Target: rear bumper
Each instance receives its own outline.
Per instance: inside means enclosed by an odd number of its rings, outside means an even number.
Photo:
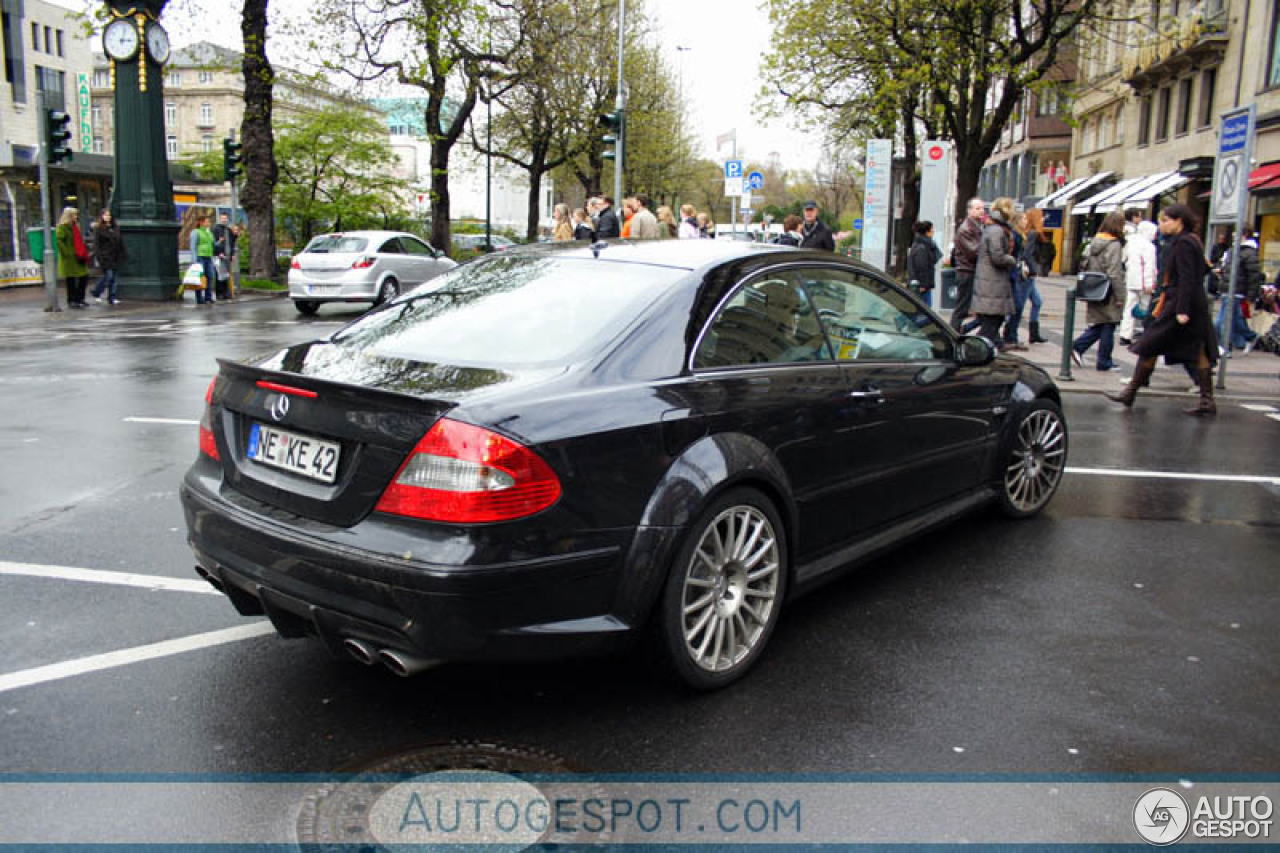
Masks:
[[[368,280],[349,280],[342,278],[313,279],[300,275],[295,271],[291,271],[288,281],[290,299],[322,301],[370,301],[377,297],[377,282]]]
[[[441,660],[519,660],[605,653],[625,645],[633,631],[624,617],[628,609],[619,579],[631,531],[613,531],[611,542],[545,557],[476,565],[430,561],[429,542],[421,557],[408,551],[399,558],[354,547],[347,542],[360,539],[361,527],[386,523],[372,518],[352,528],[334,528],[265,509],[261,514],[245,511],[240,496],[234,505],[211,490],[207,479],[189,474],[179,490],[198,572],[226,594],[242,615],[266,614],[282,636],[317,636],[339,656],[345,639]],[[445,552],[465,556],[472,552],[455,540]]]

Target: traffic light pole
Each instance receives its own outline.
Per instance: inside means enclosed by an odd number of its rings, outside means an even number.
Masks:
[[[241,268],[238,252],[238,239],[231,229],[237,226],[238,196],[237,183],[233,178],[230,183],[230,200],[231,212],[229,218],[230,222],[226,239],[229,244],[229,249],[227,261],[230,268],[229,272],[231,285],[231,298],[238,298],[241,290]]]
[[[623,88],[625,16],[625,0],[619,0],[618,11],[617,83],[617,93],[615,103],[615,110],[619,116],[625,116],[626,101]],[[624,197],[623,186],[623,161],[625,157],[625,118],[620,123],[614,167],[614,191],[617,203],[620,207]]]
[[[45,312],[60,312],[57,294],[57,280],[52,239],[50,184],[49,178],[48,161],[49,139],[45,94],[42,90],[37,92],[37,105],[40,128],[40,138],[38,163],[43,225],[43,246],[41,262],[45,297]]]

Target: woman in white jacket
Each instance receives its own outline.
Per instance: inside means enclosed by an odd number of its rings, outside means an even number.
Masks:
[[[1156,282],[1157,258],[1154,239],[1158,229],[1154,222],[1144,221],[1137,224],[1136,231],[1126,241],[1124,253],[1126,273],[1126,300],[1119,330],[1120,344],[1126,346],[1131,344],[1134,334],[1134,324],[1133,309],[1140,304],[1144,296],[1153,292]]]

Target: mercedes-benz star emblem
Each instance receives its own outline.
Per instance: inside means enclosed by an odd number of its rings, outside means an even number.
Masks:
[[[280,393],[272,403],[270,407],[270,412],[273,418],[277,421],[283,421],[287,414],[289,409],[289,398],[285,395]]]

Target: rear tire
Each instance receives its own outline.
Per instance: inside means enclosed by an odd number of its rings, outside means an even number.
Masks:
[[[708,505],[694,522],[670,569],[659,605],[657,641],[669,671],[686,684],[701,691],[722,688],[741,677],[759,660],[777,622],[786,590],[788,565],[785,531],[777,512],[769,499],[754,489],[740,488],[728,491]]]
[[[310,316],[315,315],[318,310],[320,302],[312,300],[294,300],[295,307],[299,313],[305,316]]]
[[[1024,518],[1037,514],[1050,500],[1060,484],[1065,469],[1068,447],[1068,432],[1060,407],[1050,400],[1042,398],[1036,400],[1026,412],[1015,430],[997,473],[1000,510],[1009,517]]]
[[[388,276],[379,287],[378,293],[374,303],[375,306],[383,304],[397,297],[400,292],[398,281]]]

